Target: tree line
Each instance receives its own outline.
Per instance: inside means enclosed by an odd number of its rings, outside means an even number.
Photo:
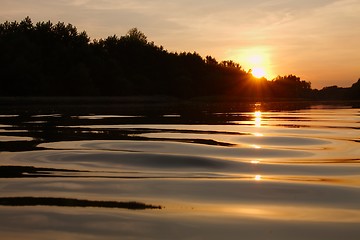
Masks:
[[[0,25],[0,81],[1,85],[0,96],[132,96],[136,95],[143,96],[163,95],[184,98],[203,96],[233,96],[241,98],[327,98],[331,97],[340,98],[360,98],[360,80],[350,88],[327,87],[321,90],[315,90],[311,88],[311,83],[303,80],[294,75],[280,76],[270,81],[264,78],[256,79],[250,71],[246,71],[237,63],[230,60],[218,62],[215,58],[208,56],[202,58],[197,52],[170,52],[148,40],[145,34],[135,28],[129,30],[126,35],[119,37],[115,35],[100,40],[91,40],[85,31],[79,32],[75,26],[61,22],[53,23],[49,21],[33,23],[31,18],[27,17],[21,21],[5,22]]]

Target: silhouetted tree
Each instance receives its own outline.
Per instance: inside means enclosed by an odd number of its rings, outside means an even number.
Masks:
[[[210,56],[206,56],[205,60],[206,58],[206,63],[209,64],[213,65],[217,65],[218,63],[216,59]]]
[[[352,99],[360,99],[360,77],[357,82],[353,84],[352,85],[350,89],[349,98]]]
[[[139,42],[143,44],[147,44],[148,43],[146,35],[142,32],[140,31],[136,28],[131,28],[123,38],[124,39],[131,41],[135,41]]]
[[[311,83],[300,79],[300,78],[294,75],[289,75],[285,76],[279,76],[272,80],[270,86],[273,93],[276,97],[295,98],[305,98],[310,96],[311,94]]]
[[[215,58],[207,55],[204,59],[196,52],[170,53],[162,47],[148,41],[147,36],[136,28],[130,29],[125,36],[119,37],[115,35],[102,39],[91,41],[85,31],[78,31],[75,26],[61,22],[54,24],[50,21],[33,24],[31,18],[27,17],[19,22],[5,22],[0,25],[0,96],[92,96],[157,95],[168,95],[180,97],[191,97],[215,95],[224,96],[233,96],[243,98],[305,98],[315,95],[320,98],[346,96],[353,98],[359,98],[360,80],[350,88],[343,89],[332,87],[317,91],[311,89],[311,84],[294,75],[280,76],[271,81],[264,78],[260,79],[254,78],[250,72],[244,71],[240,65],[230,60],[218,62]]]

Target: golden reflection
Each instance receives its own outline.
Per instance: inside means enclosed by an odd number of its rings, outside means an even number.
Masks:
[[[262,180],[262,176],[260,175],[256,175],[254,178],[255,181],[261,181]]]
[[[261,146],[257,145],[250,145],[254,148],[257,149],[261,149]]]
[[[320,222],[355,223],[359,224],[360,220],[360,211],[356,209],[327,208],[309,206],[299,206],[293,207],[289,206],[273,205],[259,206],[261,205],[242,205],[241,207],[237,206],[228,207],[227,212],[234,214],[238,214],[244,216],[248,216],[256,218],[276,220],[289,221],[297,221]]]

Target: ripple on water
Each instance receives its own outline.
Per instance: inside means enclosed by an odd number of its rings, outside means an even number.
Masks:
[[[302,176],[309,176],[321,178],[327,176],[358,175],[358,169],[352,164],[315,164],[314,162],[304,163],[296,163],[294,160],[286,158],[281,162],[272,162],[267,159],[263,160],[258,158],[255,160],[240,158],[235,159],[231,157],[227,158],[221,157],[193,155],[183,153],[180,155],[172,153],[141,152],[97,150],[81,149],[83,150],[48,150],[17,153],[7,160],[12,164],[16,163],[22,165],[31,162],[37,166],[45,166],[57,169],[62,168],[96,172],[101,171],[114,173],[116,177],[122,177],[124,171],[135,171],[142,175],[149,175],[159,177],[177,177],[181,172],[181,177],[192,178],[194,174],[201,173],[203,177],[221,176],[225,178],[248,178],[252,176],[259,175],[268,176],[267,179],[277,180],[281,181],[285,178],[276,178],[276,176],[294,176],[293,181],[299,181],[305,178]],[[278,161],[277,157],[274,161]]]
[[[149,238],[156,239],[164,238],[164,231],[188,234],[177,238],[237,239],[240,235],[246,239],[293,239],[294,235],[309,239],[358,239],[360,218],[359,133],[359,110],[318,110],[306,109],[297,111],[265,112],[253,121],[253,112],[217,114],[215,119],[209,110],[206,115],[188,115],[174,111],[159,111],[154,115],[148,115],[144,112],[102,112],[98,115],[83,112],[76,116],[72,113],[52,117],[45,115],[13,119],[4,117],[0,126],[1,138],[16,140],[33,139],[32,145],[43,142],[36,147],[9,150],[15,142],[2,142],[0,177],[3,181],[1,185],[1,197],[3,201],[27,202],[21,206],[13,207],[1,206],[1,230],[15,233],[19,227],[31,229],[24,234],[32,233],[37,227],[40,238],[56,227],[59,235],[73,231],[71,237],[76,238],[81,231],[90,233],[88,237],[104,238],[129,237],[129,229],[142,235],[132,235],[137,239]],[[131,213],[127,210],[96,208],[79,209],[78,205],[93,205],[102,202],[126,202],[134,200],[165,207],[159,212]],[[86,229],[79,230],[74,228],[77,222],[89,223]],[[33,120],[47,120],[34,124],[23,124]],[[75,208],[63,207],[72,201]],[[14,133],[32,127],[27,133]],[[45,200],[46,206],[34,207]],[[55,198],[59,203],[49,205]],[[207,122],[206,116],[210,116],[212,121]],[[137,114],[145,114],[140,120]],[[196,235],[201,227],[201,236]],[[122,226],[124,231],[116,232]],[[175,232],[173,223],[177,223]],[[258,232],[264,233],[260,238]]]
[[[238,159],[267,158],[287,158],[291,157],[294,158],[309,157],[313,155],[310,151],[282,149],[263,148],[243,147],[225,147],[221,146],[201,145],[187,143],[165,142],[157,141],[78,141],[74,142],[45,143],[38,146],[50,149],[76,149],[81,150],[85,149],[92,150],[115,151],[134,152],[153,153],[194,156],[216,157],[220,157]]]
[[[305,146],[314,145],[327,145],[332,144],[332,142],[324,140],[312,138],[299,137],[277,136],[243,136],[241,137],[237,137],[232,139],[233,141],[241,143],[254,144],[258,144],[272,146],[302,146],[307,145]]]
[[[14,136],[0,136],[0,142],[8,142],[23,141],[30,141],[34,139],[30,137]]]

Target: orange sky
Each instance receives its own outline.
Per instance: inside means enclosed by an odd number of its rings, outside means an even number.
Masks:
[[[278,75],[293,74],[299,76],[304,80],[311,81],[314,88],[320,88],[324,86],[336,85],[346,87],[357,81],[360,77],[360,0],[304,0],[300,1],[290,0],[224,0],[220,1],[210,0],[90,0],[60,0],[56,1],[40,0],[0,0],[0,22],[20,20],[27,16],[31,17],[34,22],[50,20],[54,22],[61,21],[75,25],[80,30],[86,30],[91,38],[104,38],[115,33],[119,36],[126,34],[128,29],[136,27],[147,35],[149,40],[163,46],[170,51],[195,51],[204,57],[209,54],[219,60],[233,60],[239,63],[245,70],[252,69],[261,69],[269,80]]]

